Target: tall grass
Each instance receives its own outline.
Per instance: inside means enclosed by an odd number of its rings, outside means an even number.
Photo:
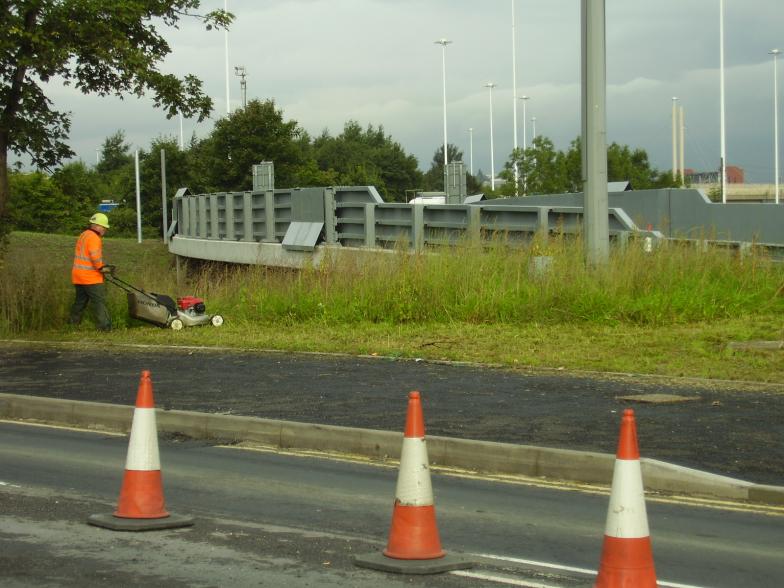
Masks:
[[[320,323],[327,325],[429,323],[513,324],[530,323],[585,323],[649,325],[686,324],[731,317],[761,315],[784,311],[784,298],[775,293],[784,280],[784,266],[772,262],[760,249],[743,256],[723,250],[670,242],[647,254],[638,242],[612,250],[609,264],[600,268],[586,268],[581,241],[561,236],[523,246],[510,246],[501,235],[481,247],[467,243],[420,254],[411,254],[402,249],[380,253],[333,252],[317,267],[298,271],[249,266],[205,264],[189,272],[188,280],[178,285],[164,246],[152,243],[141,248],[131,240],[106,240],[106,258],[120,266],[124,278],[147,289],[172,295],[195,294],[207,298],[208,308],[229,318],[234,325]],[[69,281],[72,239],[14,233],[5,265],[0,270],[0,333],[15,333],[63,327],[73,294]],[[128,321],[124,293],[111,288],[109,305],[116,322]],[[536,255],[551,258],[550,268],[539,273],[532,268]]]

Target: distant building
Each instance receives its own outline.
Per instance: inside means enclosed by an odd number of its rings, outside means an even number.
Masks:
[[[719,171],[698,172],[692,169],[687,168],[684,170],[686,181],[692,184],[716,184],[720,183],[720,175]],[[726,165],[726,173],[727,183],[732,184],[741,184],[745,183],[745,177],[744,170],[739,167],[731,165]]]

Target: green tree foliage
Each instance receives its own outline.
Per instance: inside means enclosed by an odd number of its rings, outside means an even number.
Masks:
[[[518,192],[523,195],[570,193],[582,191],[582,164],[581,141],[579,137],[572,141],[567,152],[556,150],[550,139],[541,135],[534,138],[531,146],[524,150],[518,149],[513,151],[500,176],[508,182],[499,191],[505,195],[514,195],[514,163],[518,165],[520,170]],[[612,143],[607,147],[608,181],[629,181],[636,190],[670,187],[675,187],[671,174],[667,172],[660,172],[651,166],[645,150]]]
[[[102,176],[94,170],[90,169],[81,161],[67,163],[52,174],[51,179],[66,197],[68,205],[72,213],[84,221],[96,211],[98,203],[103,199],[108,199],[107,185]]]
[[[252,165],[267,160],[274,161],[276,184],[287,187],[294,186],[298,167],[304,163],[304,156],[299,139],[303,131],[294,120],[285,121],[282,110],[276,109],[274,101],[250,100],[245,108],[236,110],[228,116],[220,119],[209,137],[197,143],[192,150],[193,172],[193,189],[199,191],[233,191],[250,189],[252,182]]]
[[[190,182],[190,162],[188,153],[179,149],[177,141],[173,138],[160,137],[152,142],[149,150],[140,154],[140,193],[143,223],[144,227],[156,227],[156,235],[162,235],[161,170],[161,150],[165,151],[167,197],[169,204],[179,187],[188,187]],[[132,199],[125,198],[126,204],[133,202],[135,208],[135,179],[134,179]],[[171,214],[171,204],[167,210]]]
[[[151,94],[156,107],[163,107],[170,118],[178,113],[201,120],[211,112],[212,101],[202,90],[200,80],[190,74],[182,78],[160,72],[158,67],[172,50],[160,31],[168,27],[175,27],[183,17],[194,16],[201,0],[138,0],[119,2],[115,0],[10,0],[5,2],[0,23],[0,234],[6,229],[6,215],[9,192],[7,158],[9,150],[19,155],[29,155],[36,166],[48,169],[74,154],[66,142],[70,128],[70,114],[56,110],[45,92],[45,84],[55,77],[85,92],[101,95]],[[200,17],[209,28],[229,25],[233,16],[221,10]]]
[[[118,131],[104,140],[100,154],[100,160],[96,166],[96,172],[103,174],[110,174],[125,168],[133,163],[133,158],[130,152],[130,144],[126,143],[125,138],[125,133],[122,129]]]
[[[370,124],[364,131],[357,121],[350,121],[345,124],[342,134],[332,138],[326,130],[313,143],[313,155],[319,169],[336,174],[339,185],[374,185],[385,199],[393,201],[404,201],[405,191],[419,186],[422,177],[415,157],[406,153],[401,145],[384,133],[383,125],[375,128]]]
[[[72,210],[69,197],[65,195],[58,184],[47,175],[41,172],[28,173],[12,172],[9,176],[10,200],[9,210],[11,219],[15,227],[20,230],[36,231],[53,233],[71,231],[85,223],[86,218],[78,211]]]

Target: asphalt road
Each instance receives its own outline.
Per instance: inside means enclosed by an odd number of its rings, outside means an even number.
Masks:
[[[490,578],[501,578],[519,586],[545,585],[557,588],[591,585],[591,575],[566,568],[594,570],[598,563],[608,499],[605,495],[435,475],[433,481],[442,542],[446,550],[483,555],[469,577],[450,574],[424,578],[406,578],[353,567],[352,555],[380,550],[388,532],[396,473],[390,468],[211,446],[202,443],[162,441],[160,450],[168,508],[173,511],[196,516],[194,528],[137,534],[117,533],[85,525],[88,514],[112,511],[118,494],[127,444],[126,437],[2,423],[0,427],[0,581],[5,586],[121,585],[212,586],[447,586],[468,587],[492,585]],[[772,588],[780,586],[784,571],[780,542],[784,532],[784,516],[688,506],[678,503],[648,500],[648,512],[658,576],[663,585]]]
[[[64,346],[30,346],[0,341],[0,392],[133,405],[141,369],[151,369],[159,407],[398,431],[404,426],[407,392],[416,389],[422,392],[428,434],[614,453],[616,447],[620,413],[630,405],[637,413],[641,452],[645,456],[760,483],[784,485],[784,385],[749,387],[729,384],[700,384],[683,381],[663,383],[646,378],[584,376],[373,358],[355,358],[308,354],[258,353],[164,349],[150,350],[122,347],[86,351]],[[648,404],[619,400],[622,396],[655,393],[675,394],[691,400],[673,404]]]

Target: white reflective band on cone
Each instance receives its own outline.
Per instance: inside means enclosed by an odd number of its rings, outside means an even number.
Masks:
[[[161,470],[160,465],[155,412],[155,408],[135,408],[133,418],[125,469],[127,470],[142,471]]]
[[[396,498],[403,506],[428,506],[433,505],[433,495],[429,471],[427,451],[424,438],[412,438],[404,437],[401,453],[400,467],[396,490]]]
[[[649,536],[649,532],[640,464],[639,460],[628,460],[616,459],[614,467],[614,473],[605,531],[606,536],[618,538],[641,538]]]

